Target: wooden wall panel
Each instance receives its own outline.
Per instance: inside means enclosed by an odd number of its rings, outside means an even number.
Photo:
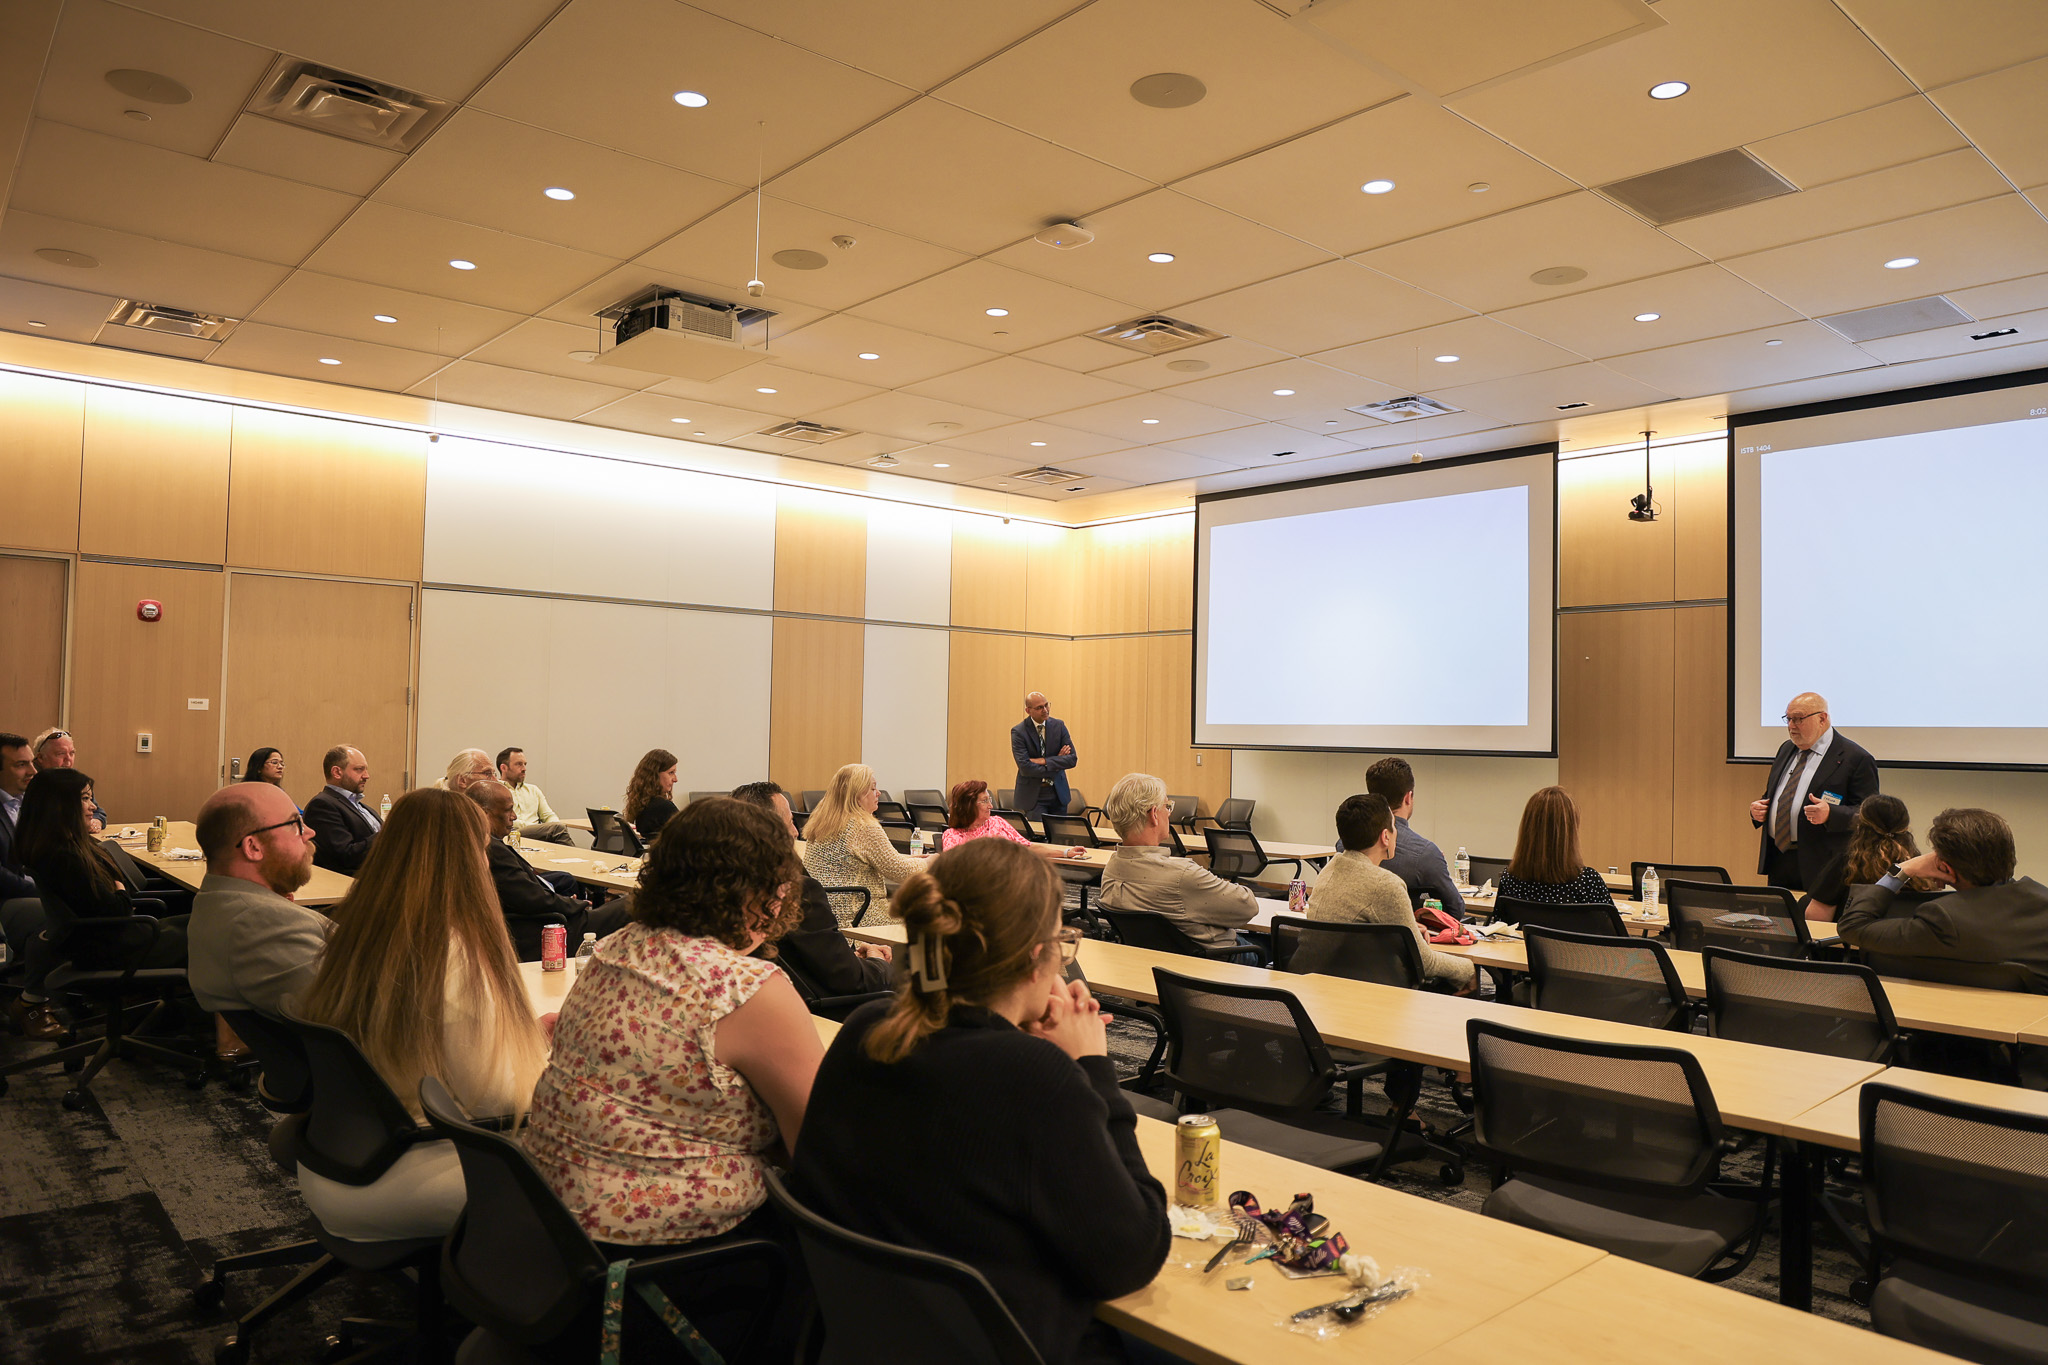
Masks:
[[[243,407],[233,411],[227,559],[236,566],[414,581],[422,576],[428,437],[420,432]],[[505,535],[522,537],[520,527],[505,527]]]
[[[1006,524],[994,518],[962,515],[955,516],[952,553],[950,624],[954,627],[1021,629],[1026,617],[1027,550],[1030,528],[1018,523]]]
[[[372,770],[366,797],[373,805],[386,792],[394,797],[441,774],[442,756],[429,756],[424,774],[409,757],[413,587],[234,572],[229,579],[225,704],[222,717],[225,757],[247,759],[257,746],[278,746],[286,756],[286,789],[302,805],[325,785],[319,759],[330,746],[345,743],[362,750]]]
[[[210,564],[224,564],[226,555],[232,407],[227,404],[92,385],[87,391],[83,437],[79,549],[83,553]]]
[[[0,555],[0,621],[4,621],[5,648],[0,650],[0,727],[30,736],[58,722],[62,714],[62,673],[68,560]]]
[[[1760,838],[1748,819],[1747,806],[1765,787],[1769,767],[1761,764],[1734,764],[1726,761],[1726,607],[1683,608],[1675,612],[1674,676],[1673,861],[1724,866],[1738,882],[1761,883],[1762,877],[1754,872]]]
[[[1141,524],[1151,528],[1148,625],[1151,630],[1193,630],[1194,517],[1190,515],[1157,518]]]
[[[858,623],[776,618],[773,629],[769,761],[771,778],[790,790],[820,789],[840,766],[859,760],[863,719],[864,627]]]
[[[1012,723],[1023,718],[1023,696],[1032,690],[1046,693],[1056,715],[1065,714],[1063,709],[1073,702],[1073,678],[1074,641],[1037,637],[1027,637],[1025,642],[1023,691],[1008,700],[1013,712]]]
[[[1075,532],[1075,579],[1074,635],[1139,633],[1148,630],[1151,556],[1149,523],[1133,522],[1084,529]]]
[[[29,375],[0,372],[0,470],[5,470],[6,501],[11,510],[0,530],[0,545],[70,552],[78,548],[82,446],[86,387],[82,384]]]
[[[1673,593],[1676,486],[1669,454],[1662,450],[1652,453],[1653,480],[1664,515],[1655,523],[1628,522],[1629,499],[1643,490],[1643,459],[1640,451],[1568,459],[1559,463],[1560,606],[1578,606],[1670,601]]]
[[[95,779],[97,799],[116,821],[133,824],[160,814],[187,819],[217,784],[219,770],[224,573],[214,571],[82,562],[76,584],[69,722],[78,744],[80,766]],[[151,624],[138,620],[134,604],[145,597],[163,603],[164,618]],[[153,753],[136,753],[137,732],[153,734]],[[191,698],[206,698],[208,710],[188,710]]]
[[[865,505],[855,498],[785,488],[778,493],[775,540],[774,609],[857,618],[863,616],[866,580],[867,524]],[[859,673],[859,657],[856,651],[855,674]],[[853,751],[858,747],[858,725]]]
[[[1036,632],[1065,635],[1074,634],[1080,532],[1055,527],[1031,526],[1027,534],[1025,615],[1023,621],[1001,621],[990,623],[1005,628],[1021,628]]]
[[[1581,852],[1589,865],[1626,867],[1631,860],[1670,860],[1673,846],[1673,698],[1675,610],[1658,609],[1567,614],[1560,618],[1559,713],[1559,783],[1571,793],[1581,814]]]
[[[1011,787],[1015,778],[1007,731],[1023,717],[1021,699],[1026,689],[1026,638],[955,630],[950,633],[948,692],[946,785],[975,778],[987,782],[993,790]]]
[[[1160,684],[1146,676],[1150,641],[1144,637],[1080,640],[1074,642],[1072,700],[1063,708],[1081,761],[1069,776],[1070,784],[1086,791],[1092,804],[1100,804],[1115,781],[1130,771],[1155,771],[1161,756],[1150,744],[1149,705]]]
[[[1727,595],[1728,544],[1727,539],[1727,456],[1725,440],[1673,448],[1675,495],[1675,596],[1680,600],[1723,598]]]
[[[1229,749],[1197,749],[1190,747],[1192,691],[1191,635],[1149,636],[1139,684],[1149,689],[1146,749],[1156,772],[1173,792],[1197,795],[1199,811],[1210,815],[1231,792],[1232,754]]]

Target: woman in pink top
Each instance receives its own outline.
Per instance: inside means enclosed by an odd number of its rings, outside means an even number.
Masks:
[[[1080,847],[1067,847],[1031,842],[1007,821],[992,815],[992,802],[986,782],[979,780],[969,780],[954,785],[949,792],[948,828],[941,836],[941,851],[948,850],[970,839],[989,837],[1004,838],[1023,845],[1046,857],[1061,859],[1085,858],[1086,850]]]

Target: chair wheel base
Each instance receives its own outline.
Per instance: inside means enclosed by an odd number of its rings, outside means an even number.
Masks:
[[[75,1057],[66,1059],[61,1065],[64,1072],[76,1074],[84,1068],[84,1059]]]
[[[1446,1164],[1439,1169],[1439,1180],[1445,1187],[1457,1187],[1462,1185],[1464,1181],[1464,1170],[1462,1165]]]
[[[83,1110],[87,1102],[87,1093],[81,1090],[74,1089],[66,1091],[61,1098],[61,1106],[68,1111],[75,1112]]]
[[[345,1360],[356,1351],[355,1343],[349,1338],[339,1335],[330,1335],[324,1342],[318,1359],[325,1365],[331,1365]]]
[[[192,1291],[194,1304],[200,1311],[210,1313],[219,1310],[224,1302],[226,1285],[220,1278],[214,1277],[204,1281]]]
[[[194,1091],[203,1090],[207,1083],[207,1077],[203,1070],[189,1075],[185,1081],[185,1088]]]
[[[246,1365],[250,1358],[250,1348],[237,1336],[232,1336],[223,1341],[214,1352],[215,1365]]]
[[[1868,1277],[1854,1279],[1849,1288],[1849,1296],[1854,1303],[1867,1309],[1870,1304],[1872,1289],[1872,1283]]]

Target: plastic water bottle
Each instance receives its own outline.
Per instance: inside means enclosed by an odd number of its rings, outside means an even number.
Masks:
[[[911,856],[924,857],[927,851],[925,832],[922,827],[915,827],[911,837]]]
[[[390,795],[385,793],[380,804],[380,822],[388,822],[393,804]]]
[[[1660,891],[1660,880],[1654,866],[1645,869],[1641,884],[1642,904],[1643,912],[1647,915],[1655,912],[1658,906]]]
[[[597,935],[593,932],[586,932],[583,936],[575,956],[579,972],[582,964],[593,959],[597,941]]]
[[[1471,864],[1469,855],[1465,847],[1461,846],[1456,850],[1455,865],[1455,881],[1461,887],[1470,885]]]

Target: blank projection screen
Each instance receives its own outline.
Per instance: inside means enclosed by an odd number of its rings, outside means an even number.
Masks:
[[[1296,485],[1206,495],[1197,499],[1194,736],[1195,745],[1549,756],[1554,754],[1555,446],[1544,446]]]
[[[1782,717],[1788,699],[1810,689],[1828,699],[1832,721],[1887,764],[1933,766],[2040,767],[2048,764],[2048,370],[1838,403],[1731,417],[1731,756],[1769,758],[1786,736]]]

